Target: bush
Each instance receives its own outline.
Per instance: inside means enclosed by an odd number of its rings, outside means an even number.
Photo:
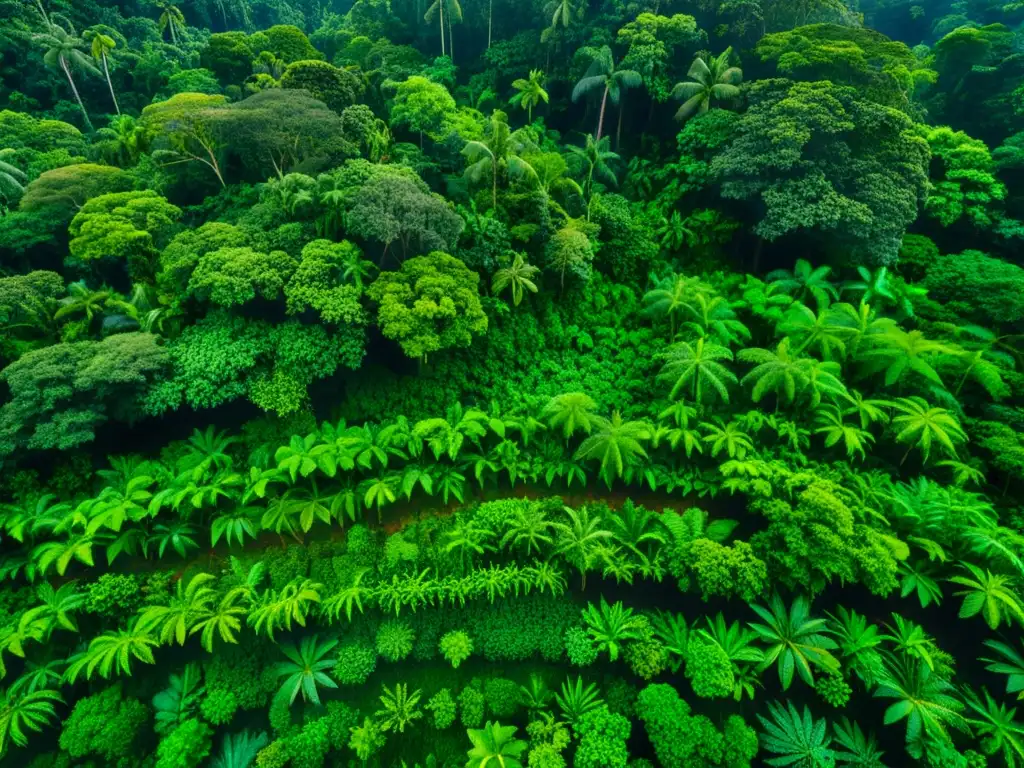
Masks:
[[[453,668],[458,668],[462,662],[469,658],[473,650],[473,642],[469,635],[462,630],[449,632],[442,637],[439,644],[439,649],[444,658],[450,662]]]
[[[457,706],[448,688],[443,688],[428,700],[425,709],[433,711],[434,723],[435,728],[442,730],[446,729],[454,723],[456,716]]]
[[[458,696],[458,704],[461,711],[461,724],[467,728],[479,728],[483,725],[485,700],[483,694],[478,687],[471,685],[463,689]]]
[[[391,662],[397,662],[407,657],[413,650],[415,634],[409,624],[403,621],[395,620],[390,620],[381,624],[377,632],[376,643],[377,654]]]
[[[359,685],[364,684],[377,667],[377,650],[367,642],[359,641],[349,641],[340,645],[337,654],[337,660],[332,673],[340,685]]]

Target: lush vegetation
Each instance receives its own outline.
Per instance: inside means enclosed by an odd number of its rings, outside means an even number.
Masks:
[[[1024,268],[1024,5],[1015,2],[600,0],[215,0],[0,0],[0,718],[0,764],[36,768],[313,768],[328,766],[563,768],[1024,767],[1024,646]]]

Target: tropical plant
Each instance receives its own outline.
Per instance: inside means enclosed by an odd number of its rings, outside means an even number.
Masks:
[[[493,294],[499,295],[507,288],[511,289],[514,306],[519,306],[522,300],[524,289],[536,294],[539,290],[533,278],[540,271],[538,267],[528,264],[521,253],[516,253],[513,262],[510,266],[499,269],[494,275],[491,288]]]
[[[996,630],[1003,621],[1011,625],[1015,619],[1019,624],[1024,624],[1024,605],[1013,587],[1013,580],[1005,576],[986,571],[970,563],[961,563],[962,567],[971,575],[950,577],[950,582],[967,588],[953,593],[964,598],[959,612],[960,618],[969,618],[981,613],[991,629]]]
[[[729,102],[739,95],[738,83],[742,80],[742,69],[728,65],[733,52],[731,45],[717,57],[711,56],[706,59],[703,55],[696,56],[687,74],[691,81],[676,84],[671,93],[672,98],[683,99],[683,103],[675,114],[676,120],[684,120],[696,114],[707,112],[712,101],[719,102]]]
[[[595,55],[583,78],[575,86],[571,98],[575,102],[584,96],[597,92],[602,92],[597,129],[595,135],[595,141],[600,143],[603,133],[604,119],[607,102],[610,100],[613,106],[617,106],[626,90],[640,86],[643,82],[641,75],[636,71],[617,68],[610,47],[604,45]]]
[[[651,428],[648,422],[639,420],[625,421],[619,412],[615,411],[610,420],[600,419],[598,423],[598,431],[585,439],[574,454],[574,458],[580,460],[596,460],[600,462],[599,474],[610,489],[613,480],[622,477],[630,467],[635,466],[639,461],[649,457],[642,444],[651,438]]]
[[[583,620],[597,650],[607,652],[611,661],[616,661],[626,641],[639,639],[639,631],[643,624],[640,618],[633,615],[632,609],[625,607],[619,600],[610,606],[602,596],[599,607],[589,602],[583,613]]]
[[[729,403],[728,384],[738,384],[738,378],[721,361],[733,359],[733,354],[727,347],[709,343],[702,337],[693,342],[681,342],[671,345],[665,354],[665,362],[659,374],[659,380],[673,383],[668,397],[675,399],[687,388],[692,401],[700,405],[704,404],[709,390],[718,395],[724,403]]]
[[[510,103],[528,111],[528,121],[532,124],[532,109],[542,101],[546,104],[550,101],[547,91],[543,88],[545,76],[542,70],[532,69],[528,78],[518,78],[512,82],[512,86],[517,92],[510,98]]]
[[[588,683],[585,687],[582,678],[578,676],[574,682],[569,678],[561,684],[560,692],[555,693],[555,700],[565,719],[570,724],[574,724],[584,715],[600,706],[602,703],[596,683]]]
[[[980,698],[975,690],[965,689],[964,700],[975,717],[968,717],[968,722],[981,737],[981,747],[983,752],[990,756],[1000,754],[1008,768],[1016,768],[1020,764],[1024,764],[1024,725],[1015,720],[1016,709],[995,701],[983,687],[984,701]]]
[[[56,717],[55,704],[63,704],[63,699],[58,692],[51,690],[42,690],[28,693],[18,694],[6,689],[0,696],[0,755],[4,755],[11,743],[21,748],[28,744],[29,731],[38,733]]]
[[[138,618],[130,628],[106,632],[93,638],[85,650],[71,657],[64,675],[66,681],[73,684],[84,671],[86,679],[91,679],[94,672],[98,671],[101,677],[108,679],[114,674],[130,676],[132,658],[147,664],[156,664],[152,649],[160,644],[142,625]]]
[[[935,672],[919,658],[886,656],[873,696],[895,700],[885,711],[884,720],[887,725],[906,720],[908,753],[920,759],[920,750],[916,747],[922,735],[945,735],[947,727],[968,731],[968,724],[962,713],[964,705],[955,695],[955,689],[950,682]]]
[[[201,684],[202,677],[199,666],[193,662],[185,666],[181,675],[171,674],[169,682],[169,686],[155,695],[152,702],[155,713],[154,718],[154,729],[163,736],[167,736],[195,713],[205,690]]]
[[[950,455],[956,455],[956,444],[966,442],[967,437],[956,418],[945,408],[930,406],[923,398],[915,397],[900,398],[893,403],[893,407],[903,413],[893,419],[893,427],[898,430],[896,440],[909,446],[903,458],[904,462],[911,450],[917,447],[922,453],[924,461],[928,460],[933,442]]]
[[[168,0],[154,0],[154,4],[161,12],[157,22],[161,33],[165,30],[169,31],[172,44],[177,46],[178,40],[178,35],[184,30],[185,24],[185,19],[182,11]]]
[[[1024,700],[1024,656],[1014,648],[1007,644],[996,640],[985,640],[984,645],[995,652],[996,658],[983,658],[979,659],[987,663],[986,670],[1007,676],[1007,684],[1006,693],[1011,694],[1017,694],[1017,700]]]
[[[287,660],[278,664],[274,670],[278,678],[284,678],[276,695],[287,700],[291,706],[301,692],[304,701],[319,705],[320,699],[318,686],[329,688],[337,688],[337,683],[327,674],[327,670],[332,669],[335,662],[333,658],[325,658],[338,644],[337,639],[330,639],[321,643],[317,635],[304,637],[299,646],[290,645],[282,646],[281,650]]]
[[[45,48],[44,62],[47,66],[59,68],[65,75],[75,99],[82,113],[85,125],[90,132],[94,129],[78,90],[72,72],[78,70],[94,74],[100,74],[85,49],[87,45],[78,35],[68,21],[66,28],[56,23],[49,23],[47,31],[33,36],[35,42]]]
[[[553,555],[563,557],[581,573],[581,590],[585,590],[586,582],[586,573],[593,568],[601,544],[612,537],[613,533],[601,527],[601,518],[598,514],[592,516],[589,508],[585,506],[578,511],[568,507],[563,508],[568,522],[559,522],[555,524],[558,535],[556,542],[557,548]]]
[[[808,707],[804,706],[802,713],[787,699],[785,706],[779,702],[767,702],[770,718],[757,715],[763,727],[761,745],[766,751],[779,756],[765,760],[768,766],[792,766],[823,767],[833,765],[835,754],[830,745],[832,740],[829,734],[827,721],[814,719]]]
[[[488,721],[482,729],[468,729],[467,733],[473,746],[467,753],[468,757],[466,768],[487,768],[491,766],[499,766],[503,768],[523,768],[523,763],[520,758],[527,748],[527,742],[514,737],[517,728],[513,726],[502,726],[497,722]]]
[[[828,671],[839,671],[839,661],[830,653],[838,647],[833,639],[824,619],[812,618],[810,612],[810,602],[804,596],[797,596],[787,610],[781,596],[774,594],[768,606],[752,605],[752,609],[761,618],[763,623],[749,623],[751,627],[767,645],[760,668],[764,670],[776,664],[783,690],[787,690],[792,682],[794,670],[809,687],[814,685],[813,667],[820,667]]]
[[[422,692],[418,689],[409,694],[407,684],[397,683],[393,691],[382,685],[383,694],[379,698],[382,708],[375,713],[382,731],[392,731],[396,733],[404,733],[407,726],[424,716],[422,709],[419,705]]]

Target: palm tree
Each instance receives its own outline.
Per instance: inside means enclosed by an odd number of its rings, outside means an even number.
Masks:
[[[173,45],[177,45],[177,33],[185,27],[185,19],[182,11],[168,0],[153,0],[156,7],[161,10],[161,14],[158,19],[158,23],[161,34],[165,29],[169,29],[172,42]]]
[[[288,660],[278,664],[275,668],[276,675],[280,678],[284,678],[277,695],[282,698],[286,697],[291,706],[301,691],[304,701],[320,706],[318,686],[334,689],[338,684],[327,675],[327,670],[332,669],[335,663],[335,658],[326,658],[339,642],[334,638],[321,644],[315,635],[303,638],[299,646],[290,645],[280,648]]]
[[[0,695],[0,756],[5,754],[10,743],[22,748],[28,744],[28,731],[41,732],[51,719],[56,718],[54,704],[64,704],[63,699],[58,692],[50,690],[41,690],[20,695],[7,690]]]
[[[520,131],[510,132],[507,115],[502,110],[494,110],[490,119],[487,139],[480,141],[468,141],[462,151],[470,164],[466,170],[466,176],[470,181],[477,182],[482,178],[489,176],[492,182],[492,209],[497,210],[496,196],[499,176],[515,178],[530,177],[535,179],[536,175],[530,164],[520,155],[532,147],[532,142],[528,141]]]
[[[922,451],[924,461],[928,460],[932,443],[936,442],[951,455],[956,455],[956,444],[966,442],[967,436],[956,419],[947,409],[931,406],[922,398],[918,397],[898,398],[892,405],[904,414],[893,418],[893,426],[899,430],[896,435],[897,442],[910,444],[903,458],[904,462],[914,446]]]
[[[664,316],[668,318],[670,323],[671,340],[675,340],[677,316],[681,314],[696,291],[705,286],[699,277],[688,276],[679,274],[673,274],[658,281],[653,288],[644,294],[645,313]]]
[[[524,288],[533,293],[538,293],[538,288],[532,278],[541,270],[537,267],[527,263],[523,255],[516,252],[512,265],[498,270],[493,277],[491,291],[497,296],[507,287],[511,287],[514,306],[518,306],[522,301]]]
[[[982,570],[971,563],[961,563],[973,578],[962,576],[950,577],[950,582],[967,588],[953,594],[964,597],[959,613],[960,618],[969,618],[981,612],[990,628],[996,630],[1003,621],[1012,625],[1014,619],[1024,626],[1024,605],[1013,588],[1013,580],[1005,576]]]
[[[539,555],[543,546],[549,546],[554,542],[550,532],[554,529],[555,525],[547,516],[542,505],[533,503],[517,507],[511,519],[506,522],[506,530],[500,542],[502,548],[507,546],[518,547],[525,546],[527,558],[535,552]]]
[[[603,46],[597,53],[584,76],[576,85],[573,91],[572,100],[576,103],[581,97],[600,90],[602,94],[598,123],[595,139],[599,143],[602,137],[605,112],[608,100],[614,105],[618,105],[625,90],[642,85],[642,76],[637,71],[616,69],[613,54],[609,46]]]
[[[116,43],[113,38],[103,33],[97,28],[85,30],[84,39],[91,42],[91,54],[94,60],[102,63],[103,70],[117,115],[121,114],[109,73],[108,54],[115,49]]]
[[[57,67],[64,73],[82,113],[88,131],[92,132],[93,126],[80,96],[72,74],[72,70],[80,70],[98,75],[99,71],[85,51],[85,42],[79,37],[69,23],[68,30],[56,23],[50,25],[47,32],[34,35],[33,40],[45,47],[44,61],[48,66]]]
[[[532,109],[543,100],[546,105],[549,101],[549,95],[543,86],[545,77],[544,71],[535,69],[530,71],[529,79],[519,78],[513,81],[512,86],[517,92],[510,100],[510,104],[516,105],[528,110],[528,122],[532,123]]]
[[[758,402],[769,392],[776,394],[776,402],[792,403],[808,382],[808,358],[797,358],[790,350],[790,338],[786,337],[778,345],[775,351],[759,348],[743,349],[738,354],[738,359],[743,362],[756,363],[755,367],[741,379],[742,386],[753,381],[754,385],[751,395],[753,402]]]
[[[787,690],[791,685],[794,671],[810,686],[814,684],[812,666],[820,666],[829,671],[837,671],[840,664],[830,651],[838,648],[837,644],[828,636],[830,632],[824,619],[810,617],[810,602],[803,596],[796,597],[788,610],[779,594],[774,594],[768,607],[757,605],[750,606],[764,623],[749,623],[751,627],[768,646],[764,659],[760,667],[762,671],[776,663],[783,690]]]
[[[621,158],[618,154],[610,150],[610,143],[607,137],[597,140],[588,133],[583,147],[569,146],[570,158],[574,158],[580,167],[577,172],[581,172],[585,179],[583,186],[583,191],[587,201],[587,218],[589,222],[590,210],[590,205],[593,198],[593,186],[595,177],[604,181],[612,186],[617,186],[618,181],[611,164]]]
[[[479,440],[487,435],[487,415],[478,409],[464,409],[461,404],[456,403],[448,408],[445,418],[440,417],[421,420],[414,425],[413,436],[425,440],[437,459],[445,453],[451,461],[455,460],[467,439],[479,446]]]
[[[24,186],[27,181],[27,176],[21,169],[3,159],[14,154],[14,150],[10,149],[0,150],[0,194],[7,203],[13,204],[24,193]]]
[[[563,507],[564,511],[568,519],[568,523],[556,523],[555,526],[559,533],[558,548],[555,552],[555,556],[561,555],[579,570],[581,575],[581,590],[585,590],[586,574],[593,564],[597,549],[603,541],[614,536],[611,532],[601,527],[601,518],[597,515],[592,517],[588,507],[581,508],[578,512],[569,507]]]
[[[675,399],[685,387],[690,387],[691,401],[703,406],[705,394],[710,387],[725,403],[729,402],[728,384],[738,384],[738,378],[719,361],[734,359],[729,348],[706,342],[702,336],[693,343],[683,341],[672,345],[666,354],[666,361],[658,376],[659,380],[672,381],[673,385],[668,397]]]
[[[552,397],[541,412],[541,418],[547,420],[547,426],[552,429],[561,427],[566,442],[580,429],[589,436],[594,426],[600,423],[601,418],[595,414],[597,403],[590,397],[584,393],[578,392],[572,392]]]
[[[689,81],[676,84],[672,91],[672,97],[686,99],[674,116],[681,121],[694,115],[707,112],[712,101],[727,101],[735,98],[741,93],[737,85],[742,79],[742,70],[728,65],[732,50],[731,45],[717,57],[711,57],[706,62],[702,55],[698,55],[694,60],[688,72]]]
[[[425,13],[424,20],[430,23],[435,16],[439,16],[439,23],[441,39],[441,56],[451,55],[451,21],[453,16],[457,22],[461,22],[463,17],[462,10],[459,0],[434,0]],[[448,13],[448,22],[449,44],[447,53],[445,43],[445,13]]]
[[[517,729],[513,726],[502,726],[498,723],[488,721],[482,729],[467,729],[467,733],[473,746],[467,753],[469,758],[465,768],[523,768],[523,763],[520,758],[527,748],[527,742],[513,737]]]
[[[589,436],[581,443],[573,457],[578,460],[596,459],[600,461],[600,474],[610,489],[613,479],[621,477],[627,468],[636,464],[639,459],[644,459],[648,456],[642,444],[651,438],[651,425],[640,420],[624,421],[619,411],[615,410],[610,420],[601,419],[598,432]]]

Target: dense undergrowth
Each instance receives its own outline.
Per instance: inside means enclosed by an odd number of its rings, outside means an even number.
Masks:
[[[348,766],[507,768],[988,767],[1023,765],[1024,579],[1022,399],[1024,78],[1020,3],[785,0],[334,1],[0,0],[0,764],[36,768],[310,768]]]

